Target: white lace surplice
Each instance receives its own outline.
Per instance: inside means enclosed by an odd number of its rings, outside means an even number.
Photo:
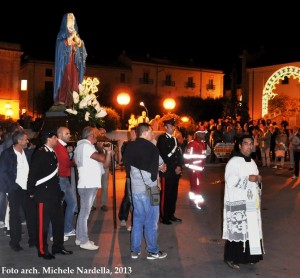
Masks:
[[[244,242],[244,250],[245,248],[245,242],[249,239],[250,250],[250,254],[253,255],[261,254],[261,249],[260,240],[262,240],[262,228],[261,224],[260,201],[261,190],[256,182],[250,182],[248,179],[249,175],[257,175],[259,174],[257,166],[253,160],[250,162],[246,162],[244,158],[240,157],[232,157],[226,166],[225,173],[225,185],[223,221],[223,237],[221,238],[231,241],[240,242]]]

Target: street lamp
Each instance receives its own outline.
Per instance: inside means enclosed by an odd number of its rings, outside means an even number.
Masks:
[[[140,102],[140,106],[144,107],[146,111],[147,114],[146,115],[148,118],[148,110],[145,105],[144,102]]]
[[[168,111],[169,114],[171,111],[172,110],[175,108],[176,104],[175,100],[172,98],[166,98],[163,103],[164,108]]]
[[[182,118],[181,116],[181,121],[185,123],[189,122],[189,117],[185,116],[183,116]]]
[[[121,117],[122,121],[122,127],[124,123],[124,113],[126,105],[128,105],[130,101],[130,97],[128,93],[123,92],[118,94],[117,99],[118,104],[122,106],[122,113]]]

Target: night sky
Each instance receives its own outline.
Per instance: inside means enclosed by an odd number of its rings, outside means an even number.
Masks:
[[[299,34],[298,9],[291,4],[286,3],[275,7],[257,2],[241,3],[237,5],[233,3],[209,4],[197,1],[199,8],[193,5],[197,2],[175,3],[179,1],[123,1],[119,3],[115,1],[104,2],[95,0],[91,1],[76,0],[66,1],[48,1],[37,1],[35,5],[24,1],[18,3],[11,1],[5,5],[0,17],[0,40],[15,43],[20,43],[24,54],[34,58],[54,60],[55,44],[63,14],[67,12],[74,12],[79,29],[79,35],[84,40],[88,54],[87,63],[100,62],[106,62],[117,57],[123,50],[130,55],[144,56],[148,54],[153,57],[166,58],[181,61],[188,61],[192,59],[195,64],[205,67],[223,70],[228,77],[234,65],[239,69],[241,60],[239,56],[245,48],[251,54],[257,53],[262,49],[269,54],[269,59],[285,58],[292,54],[298,57],[299,43]]]

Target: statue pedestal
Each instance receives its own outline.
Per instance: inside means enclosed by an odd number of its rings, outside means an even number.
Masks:
[[[66,117],[67,115],[65,112],[61,111],[47,111],[46,113],[46,117]]]
[[[68,119],[68,115],[65,112],[66,107],[64,106],[59,106],[53,105],[46,113],[44,121],[43,130],[47,129],[51,129],[56,130],[58,127],[63,126],[67,126]]]
[[[56,130],[58,127],[63,126],[68,126],[68,116],[62,111],[48,111],[45,116],[43,128],[42,128],[43,130],[48,129],[52,129]]]
[[[81,138],[81,134],[84,127],[88,125],[88,123],[84,121],[80,121],[71,115],[67,113],[65,113],[65,107],[61,106],[53,106],[50,110],[46,112],[45,118],[44,121],[43,130],[47,129],[51,129],[55,130],[60,127],[62,126],[67,127],[70,129],[70,133],[72,134],[72,140],[76,141]]]
[[[66,114],[66,113],[59,111],[47,111],[46,114],[43,125],[42,130],[50,129],[55,130],[60,127],[63,126],[69,128],[72,136],[72,140],[75,141],[79,140],[81,138],[81,134],[84,127],[87,125],[86,122],[79,121],[71,116]]]

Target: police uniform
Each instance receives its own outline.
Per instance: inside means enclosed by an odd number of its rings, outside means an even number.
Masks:
[[[181,222],[181,219],[178,219],[175,215],[176,205],[178,193],[178,186],[181,173],[177,174],[175,170],[179,165],[182,169],[183,162],[182,153],[177,139],[173,136],[167,133],[164,133],[159,136],[157,140],[157,146],[159,150],[161,156],[163,160],[167,165],[167,171],[164,173],[160,172],[161,182],[161,192],[160,215],[160,219],[162,223],[167,224],[171,224],[170,220],[177,222]],[[176,121],[173,119],[163,121],[165,125],[170,124],[174,126]]]
[[[49,253],[47,240],[49,224],[51,220],[53,231],[53,241],[52,250],[60,250],[64,249],[63,245],[64,239],[64,218],[62,202],[62,193],[59,185],[58,168],[58,161],[55,152],[45,145],[44,145],[34,153],[32,157],[28,179],[28,194],[33,195],[37,205],[37,211],[38,219],[37,223],[38,229],[38,255],[47,259],[55,258]]]

